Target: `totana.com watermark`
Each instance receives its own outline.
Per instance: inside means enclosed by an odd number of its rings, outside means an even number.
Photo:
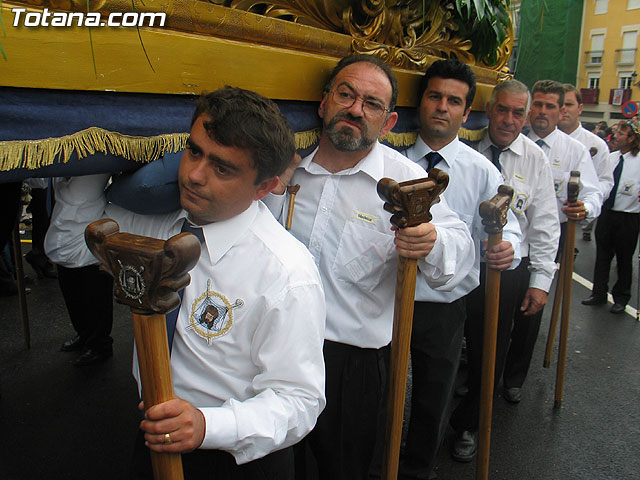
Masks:
[[[32,11],[28,11],[24,8],[12,8],[11,10],[14,14],[13,27],[21,27],[106,27],[143,27],[164,26],[166,18],[166,13],[150,12],[111,12],[105,22],[99,12],[51,12],[45,7],[42,12]]]

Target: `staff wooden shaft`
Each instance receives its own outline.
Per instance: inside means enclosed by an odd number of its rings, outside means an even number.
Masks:
[[[407,377],[409,361],[417,271],[417,260],[399,256],[398,264],[394,311],[393,330],[390,357],[390,369],[388,377],[388,397],[385,442],[385,448],[383,456],[382,480],[396,480],[398,473]],[[410,227],[431,221],[430,207],[439,200],[439,196],[448,184],[448,174],[434,167],[429,173],[429,178],[413,180],[399,184],[392,179],[384,178],[377,183],[378,195],[385,201],[384,208],[392,214],[391,223],[398,228]]]
[[[141,383],[145,409],[172,399],[173,393],[165,313],[179,306],[180,300],[177,291],[185,287],[190,281],[188,273],[198,261],[201,249],[200,243],[194,235],[186,233],[179,234],[165,241],[158,239],[119,232],[119,225],[111,219],[103,219],[89,225],[85,232],[85,239],[91,251],[102,263],[102,268],[114,277],[115,297],[117,301],[131,307]],[[159,453],[150,451],[155,480],[184,480],[180,453]]]
[[[386,429],[386,448],[384,453],[383,464],[384,468],[383,479],[396,479],[399,465],[399,456],[401,444],[404,409],[413,317],[417,268],[417,260],[399,257],[396,287],[393,332],[390,362],[387,418]]]
[[[555,398],[554,407],[559,408],[562,402],[566,367],[566,361],[568,346],[569,325],[572,289],[572,279],[574,260],[573,254],[575,241],[576,221],[572,220],[568,220],[566,234],[566,238],[563,255],[566,268],[564,273],[563,286],[562,311],[559,342],[558,353],[558,359],[556,379]]]
[[[563,248],[560,261],[560,268],[558,272],[558,276],[552,311],[544,356],[543,363],[543,368],[549,368],[551,363],[556,332],[558,328],[558,322],[560,311],[564,291],[566,263],[565,258],[566,248]]]
[[[138,314],[132,311],[132,315],[137,354],[139,363],[143,397],[146,409],[173,398],[173,391],[165,316],[157,314],[149,315]],[[155,480],[180,480],[184,478],[181,459],[181,455],[177,453],[159,453],[150,451]]]
[[[495,374],[495,364],[500,292],[501,272],[487,266],[486,272],[483,343],[482,356],[482,364],[480,393],[478,442],[478,459],[476,469],[476,478],[480,480],[488,479],[493,401]],[[507,214],[513,195],[513,188],[506,185],[501,185],[496,195],[489,201],[482,202],[479,209],[479,213],[485,226],[485,230],[488,234],[487,250],[490,250],[502,242],[502,230],[507,221]]]
[[[24,270],[22,258],[22,251],[20,241],[19,224],[13,229],[12,236],[12,243],[15,262],[17,287],[18,289],[19,309],[22,325],[24,339],[26,348],[30,349],[31,343],[29,322],[24,275]]]
[[[486,274],[485,307],[483,345],[481,384],[478,441],[478,457],[476,479],[488,479],[491,434],[492,412],[495,375],[495,364],[499,307],[500,287],[501,272],[487,267]],[[502,241],[502,233],[490,235],[488,241],[488,250]]]
[[[300,188],[299,184],[294,185],[288,185],[286,190],[289,195],[289,201],[287,217],[286,224],[285,226],[286,230],[290,230],[292,225],[294,209],[296,195]]]

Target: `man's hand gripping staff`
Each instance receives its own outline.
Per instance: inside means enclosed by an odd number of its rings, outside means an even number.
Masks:
[[[377,186],[378,194],[385,201],[384,209],[392,214],[391,222],[396,230],[396,244],[399,255],[395,300],[394,320],[390,362],[388,406],[383,465],[383,479],[397,479],[408,366],[411,336],[417,269],[417,259],[426,256],[435,242],[435,227],[428,223],[432,217],[430,211],[431,206],[439,201],[439,197],[448,184],[449,178],[445,172],[435,168],[430,171],[428,178],[399,183],[387,178],[380,179]],[[420,243],[412,243],[411,240],[422,235],[423,231],[427,232],[427,240]]]
[[[164,314],[179,306],[180,298],[177,292],[190,283],[189,271],[197,264],[201,249],[199,240],[193,234],[183,233],[175,236],[166,241],[127,233],[120,233],[118,224],[112,219],[103,219],[89,225],[85,232],[85,240],[93,255],[101,261],[103,269],[114,277],[115,297],[118,302],[131,307],[144,403],[147,410],[153,406],[173,399],[173,393],[166,326]],[[181,480],[183,475],[180,453],[160,453],[151,452],[155,480]],[[170,433],[164,433],[164,443],[173,444]]]

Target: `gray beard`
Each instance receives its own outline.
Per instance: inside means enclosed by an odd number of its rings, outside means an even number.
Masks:
[[[346,126],[339,129],[336,128],[336,124],[342,119],[347,116],[338,114],[326,125],[324,126],[327,136],[337,150],[347,152],[360,151],[365,150],[375,143],[376,138],[369,138],[366,125],[361,123],[361,135],[358,139],[354,135],[354,130]]]

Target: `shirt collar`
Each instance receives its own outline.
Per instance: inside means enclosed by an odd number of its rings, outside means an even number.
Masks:
[[[457,135],[449,144],[437,151],[442,157],[447,165],[451,167],[457,156],[460,147]],[[422,158],[430,152],[435,151],[426,144],[422,138],[418,135],[416,142],[411,148],[412,152],[409,156],[412,160],[416,161]]]
[[[205,246],[212,265],[218,262],[245,233],[256,217],[258,209],[258,201],[253,201],[249,207],[241,213],[229,219],[217,222],[210,223],[202,226],[205,242]],[[187,214],[185,211],[182,217],[187,221]]]
[[[559,131],[556,127],[552,132],[542,139],[549,148],[553,148],[552,147],[559,135]],[[537,135],[532,128],[529,133],[529,138],[535,142],[541,138]]]
[[[503,151],[509,150],[518,156],[522,156],[524,152],[524,142],[522,133],[520,133]],[[479,143],[478,147],[480,152],[482,153],[488,150],[493,143],[490,138],[488,131]]]
[[[380,143],[376,140],[370,152],[352,168],[335,173],[335,175],[350,175],[355,174],[361,171],[377,181],[384,176],[384,154],[383,149]],[[319,146],[312,153],[302,159],[297,168],[302,168],[312,174],[326,174],[327,170],[313,162],[313,159],[318,152]]]

